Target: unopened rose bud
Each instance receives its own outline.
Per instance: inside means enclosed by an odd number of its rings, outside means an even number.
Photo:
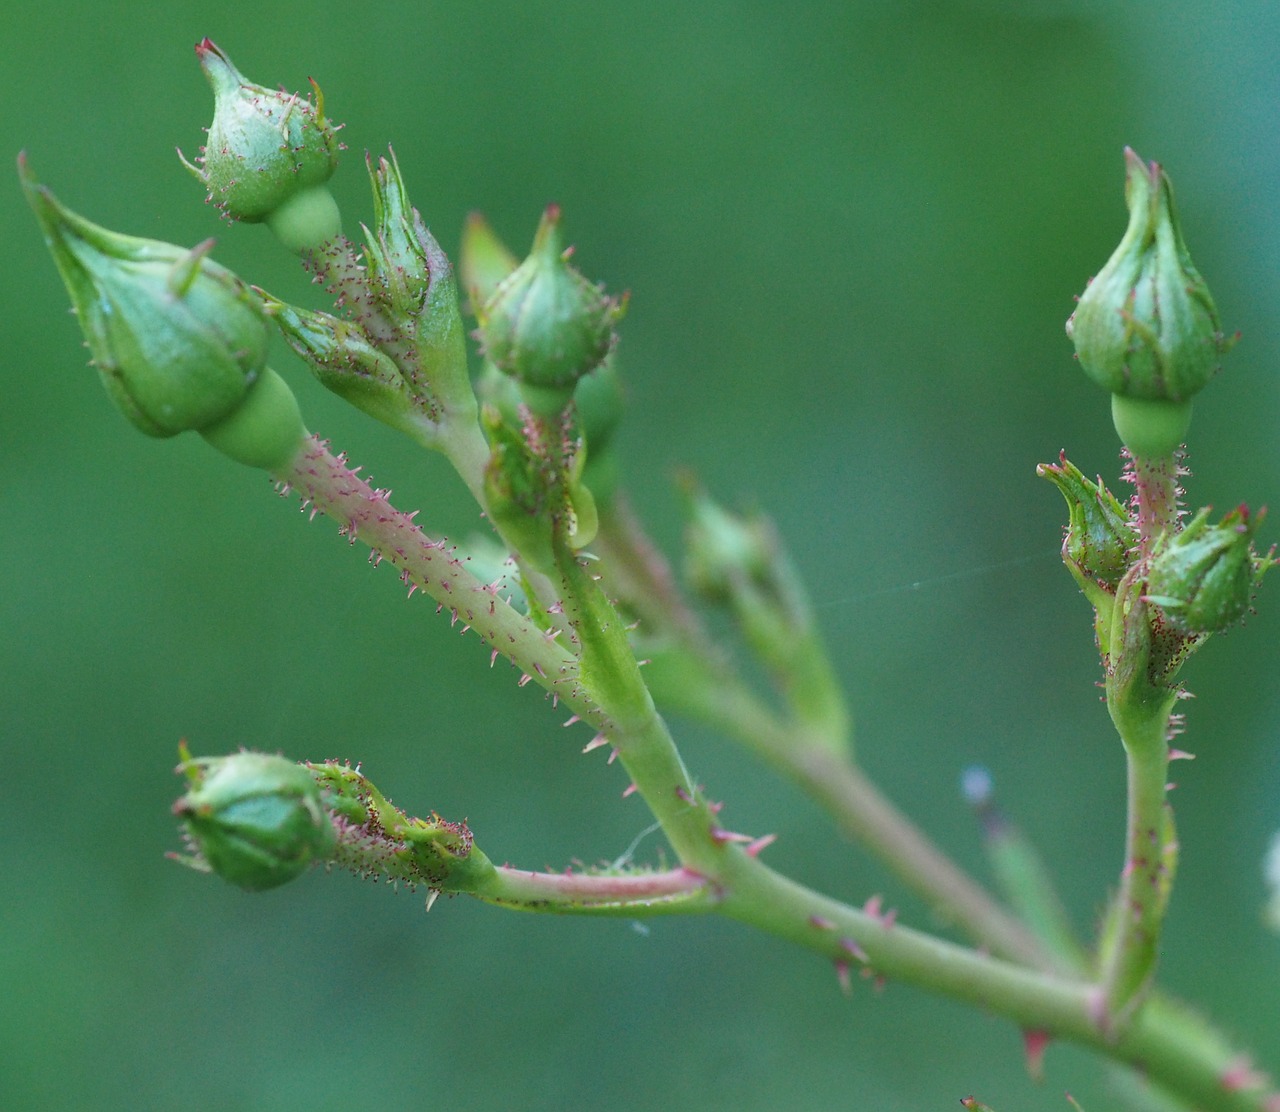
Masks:
[[[1128,227],[1116,251],[1082,294],[1067,327],[1081,365],[1090,378],[1114,394],[1113,414],[1120,436],[1135,455],[1168,456],[1180,445],[1190,422],[1191,399],[1211,378],[1230,343],[1223,336],[1215,304],[1185,245],[1175,211],[1170,182],[1158,163],[1144,163],[1132,150],[1126,149],[1126,200],[1130,215]]]
[[[314,862],[328,858],[338,842],[333,824],[323,805],[320,788],[308,769],[279,756],[243,751],[231,756],[186,762],[194,768],[192,789],[173,804],[173,813],[183,820],[199,863],[238,887],[253,891],[272,889],[298,877]]]
[[[520,385],[522,398],[534,412],[549,417],[561,411],[571,400],[577,381],[602,363],[612,346],[615,325],[625,309],[569,265],[559,237],[559,207],[551,205],[545,212],[529,257],[499,283],[479,312],[480,332],[486,356]]]
[[[204,149],[194,165],[183,158],[184,165],[204,184],[211,198],[229,218],[246,222],[266,222],[286,246],[297,252],[314,249],[341,232],[337,206],[325,185],[336,168],[340,148],[335,127],[325,116],[318,86],[315,105],[305,98],[251,83],[207,37],[194,50],[215,95],[215,111]]]
[[[108,231],[69,211],[34,177],[24,158],[19,161],[22,182],[68,292],[104,386],[113,403],[140,431],[162,438],[193,429],[237,461],[271,470],[288,463],[306,435],[292,392],[266,365],[269,330],[259,299],[236,275],[208,259],[213,240],[190,249]]]
[[[1145,594],[1148,602],[1158,606],[1171,626],[1183,634],[1198,635],[1224,631],[1245,616],[1259,581],[1273,561],[1270,557],[1259,557],[1253,549],[1253,538],[1266,512],[1251,515],[1244,505],[1227,514],[1219,524],[1209,524],[1207,508],[1199,512],[1181,531],[1168,538],[1153,553]]]

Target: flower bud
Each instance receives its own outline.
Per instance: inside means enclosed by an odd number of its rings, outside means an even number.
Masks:
[[[1095,483],[1086,479],[1079,469],[1062,455],[1058,465],[1040,465],[1037,473],[1055,483],[1069,506],[1069,522],[1065,533],[1062,553],[1064,562],[1083,586],[1094,584],[1113,596],[1120,580],[1131,565],[1138,541],[1138,536],[1124,507],[1099,480]]]
[[[1170,182],[1158,163],[1147,164],[1126,147],[1126,201],[1130,215],[1128,227],[1116,251],[1080,297],[1066,327],[1084,372],[1115,396],[1115,419],[1120,436],[1136,455],[1169,455],[1181,442],[1190,419],[1191,397],[1206,385],[1231,343],[1224,338],[1214,302],[1187,250],[1176,215]]]
[[[324,185],[335,171],[340,148],[335,127],[325,118],[322,95],[316,85],[316,104],[295,94],[251,84],[208,37],[195,46],[197,58],[215,94],[215,114],[196,166],[182,160],[207,189],[211,198],[230,219],[248,222],[266,222],[291,251],[314,249],[340,232],[340,219],[336,204]]]
[[[69,293],[97,369],[112,401],[143,432],[161,438],[219,423],[237,410],[264,369],[269,333],[259,302],[235,275],[207,259],[212,240],[188,251],[169,244],[117,234],[93,224],[62,206],[47,188],[37,183],[24,160],[19,160],[22,182]]]
[[[448,263],[417,212],[409,203],[393,151],[390,160],[381,157],[376,165],[366,156],[373,191],[374,213],[374,232],[362,224],[365,240],[364,254],[369,287],[376,302],[388,310],[393,319],[416,315],[421,309],[432,279],[432,255],[438,255],[447,268]]]
[[[321,791],[313,776],[303,767],[279,756],[243,751],[231,756],[185,762],[193,787],[173,805],[173,813],[182,819],[197,857],[197,867],[204,865],[227,881],[252,892],[274,888],[298,877],[315,861],[327,859],[336,846],[336,836],[331,819],[322,804]]]
[[[538,230],[530,256],[500,283],[478,313],[485,354],[498,368],[519,382],[523,399],[535,413],[552,417],[568,404],[578,380],[602,362],[612,346],[615,325],[625,309],[569,265],[560,243],[558,206],[548,206]]]
[[[1228,513],[1218,525],[1208,523],[1208,507],[1200,511],[1182,531],[1164,538],[1152,556],[1145,593],[1147,601],[1159,607],[1169,624],[1181,634],[1198,635],[1225,631],[1247,613],[1256,587],[1273,559],[1257,557],[1251,542],[1266,511],[1251,515],[1244,505]]]
[[[466,336],[459,309],[453,265],[408,199],[394,153],[368,165],[373,188],[375,218],[373,231],[364,226],[366,274],[365,279],[372,306],[389,325],[389,335],[383,336],[371,328],[377,346],[393,357],[406,376],[407,396],[416,400],[416,408],[435,420],[441,416],[436,410],[464,413],[467,420],[474,420],[475,399],[467,368]]]
[[[351,404],[390,426],[416,437],[424,432],[425,423],[413,408],[411,391],[400,370],[389,356],[378,350],[359,324],[321,312],[305,310],[263,293],[263,305],[288,345],[307,362],[316,378],[327,388]]]

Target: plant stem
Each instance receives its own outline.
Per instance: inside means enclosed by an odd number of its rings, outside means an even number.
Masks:
[[[1102,951],[1101,981],[1105,1014],[1111,1021],[1123,1020],[1126,1010],[1139,1000],[1155,969],[1160,931],[1170,883],[1168,849],[1170,823],[1166,800],[1168,753],[1167,735],[1172,696],[1157,700],[1138,700],[1125,694],[1108,700],[1108,707],[1125,748],[1128,786],[1126,856],[1111,926],[1114,933],[1107,937]]]
[[[711,910],[715,904],[713,890],[706,880],[698,874],[682,867],[664,871],[615,874],[582,872],[574,873],[533,872],[500,866],[494,869],[491,880],[471,894],[487,902],[518,910],[565,914],[589,914],[635,918],[664,914],[681,914]]]
[[[695,680],[673,691],[672,709],[689,714],[740,742],[802,788],[834,817],[839,826],[882,861],[907,887],[922,897],[941,917],[953,921],[977,943],[1006,958],[1044,969],[1053,968],[1052,960],[1026,926],[948,858],[851,763],[820,740],[807,742],[803,730],[784,722],[738,678],[723,667],[702,677],[692,666],[680,670]]]
[[[300,491],[304,506],[332,517],[353,544],[358,538],[371,548],[374,562],[388,561],[399,570],[406,583],[425,592],[450,613],[451,620],[477,632],[497,654],[505,656],[523,672],[522,683],[531,679],[559,698],[570,703],[581,717],[600,722],[598,709],[582,700],[578,680],[578,664],[573,654],[499,596],[497,585],[480,583],[443,539],[433,539],[413,522],[413,516],[391,506],[387,491],[375,490],[318,438],[309,436],[290,465],[275,476],[287,487]]]
[[[1161,457],[1132,456],[1132,470],[1135,486],[1135,505],[1140,544],[1140,553],[1143,558],[1150,556],[1155,542],[1163,532],[1173,532],[1177,525],[1178,497],[1177,475],[1178,467],[1176,455]]]
[[[865,956],[865,966],[873,975],[914,984],[1007,1017],[1026,1030],[1039,1030],[1086,1046],[1137,1069],[1169,1093],[1204,1112],[1278,1112],[1280,1097],[1267,1079],[1249,1069],[1246,1058],[1197,1018],[1168,1000],[1150,1000],[1122,1033],[1106,1032],[1096,1023],[1096,990],[1087,984],[1029,970],[898,925],[888,916],[855,910],[788,880],[742,852],[733,849],[716,879],[725,892],[719,910],[724,914],[826,956],[839,966]]]

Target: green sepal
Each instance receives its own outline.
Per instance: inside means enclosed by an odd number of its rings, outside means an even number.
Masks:
[[[362,411],[428,446],[434,445],[442,412],[432,401],[417,394],[393,359],[377,348],[359,324],[326,313],[298,308],[263,293],[263,305],[288,345],[305,360],[321,385]]]
[[[1137,558],[1138,534],[1126,509],[1100,481],[1090,481],[1062,454],[1058,463],[1037,466],[1037,474],[1054,483],[1068,504],[1069,516],[1062,548],[1062,560],[1094,609],[1099,647],[1105,652],[1111,638],[1111,623],[1118,584]]]

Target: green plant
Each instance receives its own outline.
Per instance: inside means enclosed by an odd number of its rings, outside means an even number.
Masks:
[[[1164,792],[1179,668],[1213,634],[1238,619],[1269,562],[1251,547],[1261,516],[1237,510],[1213,526],[1202,513],[1183,529],[1178,512],[1180,453],[1191,402],[1228,342],[1180,239],[1164,174],[1129,155],[1130,232],[1085,298],[1071,328],[1086,370],[1110,391],[1136,492],[1131,510],[1065,460],[1042,468],[1069,502],[1064,560],[1093,608],[1109,706],[1131,766],[1128,863],[1097,946],[1079,945],[1062,926],[1034,857],[983,800],[1010,908],[966,878],[879,795],[852,758],[849,717],[802,586],[768,521],[729,512],[689,481],[689,583],[707,603],[727,609],[777,694],[763,699],[711,637],[625,504],[611,437],[621,412],[612,334],[624,308],[573,271],[560,248],[558,210],[547,210],[528,259],[520,264],[481,222],[468,227],[461,283],[476,311],[485,366],[472,384],[455,274],[409,201],[393,156],[370,163],[375,213],[361,259],[342,234],[325,186],[336,148],[322,107],[247,84],[208,40],[197,48],[219,102],[200,176],[231,218],[265,222],[336,295],[338,315],[312,312],[250,287],[208,261],[208,244],[189,252],[104,231],[63,209],[24,166],[23,178],[113,400],[142,431],[164,437],[192,428],[232,459],[264,469],[399,570],[404,580],[518,669],[519,683],[539,685],[595,734],[584,748],[613,751],[667,835],[676,865],[538,873],[493,864],[462,822],[405,816],[358,770],[331,763],[301,766],[256,754],[183,762],[192,784],[176,807],[193,845],[185,860],[254,889],[289,880],[315,859],[525,910],[620,916],[713,912],[739,919],[821,954],[848,985],[852,972],[915,983],[1010,1017],[1037,1048],[1048,1035],[1075,1040],[1144,1073],[1186,1107],[1275,1109],[1278,1095],[1228,1042],[1151,986],[1177,850]],[[678,711],[714,725],[790,775],[974,941],[973,950],[899,924],[877,899],[854,907],[796,885],[759,859],[769,840],[727,830],[718,805],[686,771],[660,710]],[[273,323],[329,390],[450,460],[498,532],[500,553],[468,553],[421,528],[304,429],[289,387],[265,365],[266,337]],[[246,177],[258,186],[247,200],[235,188]]]

